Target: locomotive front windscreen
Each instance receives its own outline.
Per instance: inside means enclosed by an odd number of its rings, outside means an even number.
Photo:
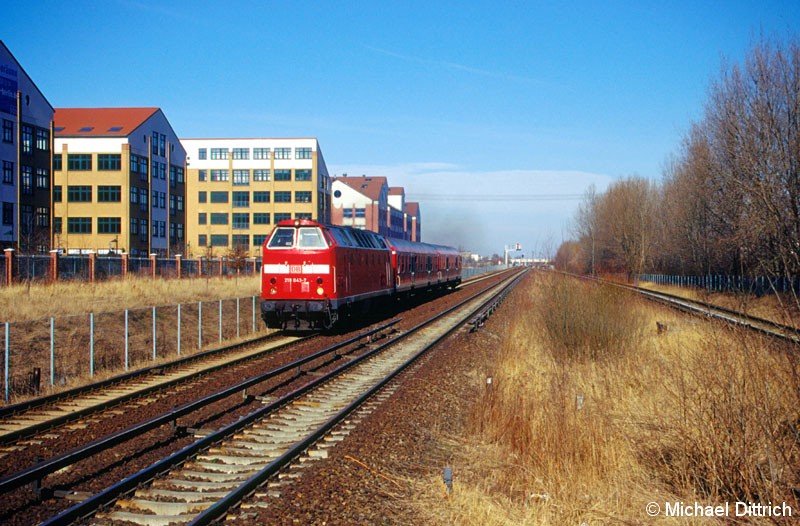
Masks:
[[[286,227],[279,227],[274,232],[268,244],[268,248],[287,249],[293,248],[306,249],[319,249],[327,247],[322,231],[317,227],[302,227],[298,228]]]

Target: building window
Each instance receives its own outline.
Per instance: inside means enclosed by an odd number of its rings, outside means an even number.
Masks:
[[[201,170],[198,170],[198,180],[199,182],[203,182],[207,181],[207,170]]]
[[[69,217],[67,220],[67,233],[84,234],[92,234],[92,217]]]
[[[277,159],[291,159],[291,148],[275,148],[274,151],[274,158]]]
[[[166,164],[164,163],[159,163],[158,166],[158,170],[159,178],[162,180],[166,180],[166,175],[167,171]]]
[[[132,173],[138,173],[139,169],[139,167],[138,156],[131,154],[129,160],[129,171]]]
[[[311,220],[312,218],[312,214],[310,213],[295,213],[295,219],[307,220]]]
[[[130,202],[134,204],[138,203],[139,192],[137,187],[131,187],[130,190]]]
[[[49,209],[46,207],[37,207],[35,212],[36,216],[36,227],[49,227]]]
[[[210,154],[212,160],[228,160],[228,152],[227,148],[211,148]]]
[[[50,151],[49,140],[49,130],[38,128],[36,130],[36,146],[37,150],[42,151]]]
[[[232,213],[232,225],[233,229],[249,229],[250,225],[250,215],[247,213]]]
[[[160,134],[159,137],[159,154],[162,158],[166,156],[166,137],[164,134]]]
[[[224,234],[211,234],[211,246],[222,247],[228,247],[228,235]]]
[[[146,157],[141,157],[139,158],[140,164],[140,169],[139,171],[140,175],[140,179],[144,181],[147,181],[148,177],[148,162]]]
[[[257,191],[253,193],[253,203],[270,203],[270,191]]]
[[[130,234],[135,235],[139,233],[139,228],[138,219],[134,218],[130,218]]]
[[[232,153],[232,158],[235,160],[249,160],[249,152],[250,152],[249,148],[233,148]]]
[[[229,222],[229,214],[225,213],[213,213],[213,211],[210,215],[210,224],[215,225],[227,225]]]
[[[50,180],[49,171],[45,168],[36,168],[36,187],[40,189],[45,189],[49,188],[49,184]]]
[[[24,164],[21,168],[21,188],[22,194],[29,195],[33,195],[33,168],[29,166],[24,166]]]
[[[61,171],[63,168],[63,158],[62,154],[54,154],[53,157],[53,170],[56,171]]]
[[[121,170],[121,154],[98,154],[98,170],[105,171],[117,171]]]
[[[295,202],[300,203],[311,203],[312,196],[312,192],[306,191],[295,191]]]
[[[92,202],[92,186],[68,186],[68,202]]]
[[[3,202],[3,209],[2,213],[3,215],[2,219],[3,225],[14,225],[14,204],[11,202]]]
[[[62,232],[62,218],[60,217],[54,217],[53,220],[53,233],[57,234],[61,234]]]
[[[158,154],[158,132],[154,131],[152,132],[151,145],[151,152],[154,156]]]
[[[296,154],[295,159],[312,159],[312,149],[309,147],[299,147],[301,148],[296,148],[295,153]]]
[[[198,213],[198,224],[201,225],[206,225],[207,223],[207,213],[201,212],[203,213]]]
[[[312,181],[312,171],[309,169],[303,169],[301,170],[295,170],[295,181]]]
[[[121,202],[121,186],[98,186],[97,193],[97,202]]]
[[[161,209],[166,209],[166,192],[159,192],[159,204]]]
[[[289,191],[276,191],[275,194],[275,202],[291,202],[291,192]]]
[[[266,182],[270,181],[271,175],[269,169],[253,169],[253,180],[256,182]]]
[[[226,168],[225,170],[210,170],[210,181],[220,182],[229,181],[229,172]]]
[[[202,247],[206,247],[207,245],[207,235],[203,234],[199,234],[201,235],[198,235],[198,246]]]
[[[117,217],[98,217],[98,234],[117,234],[121,233],[121,218]]]
[[[33,127],[23,124],[21,125],[22,139],[22,153],[27,154],[33,154]]]
[[[184,196],[178,195],[177,198],[177,210],[179,211],[183,211],[184,209]]]
[[[275,181],[290,181],[291,179],[291,170],[285,169],[281,169],[279,170],[275,170]]]
[[[250,206],[250,196],[249,192],[241,192],[234,191],[232,194],[232,203],[233,207],[245,208]]]
[[[14,122],[9,120],[3,119],[3,142],[12,143],[14,142]]]
[[[234,169],[233,172],[233,185],[249,185],[250,174],[250,170],[244,169]]]
[[[139,224],[139,232],[140,238],[139,238],[141,242],[147,242],[148,228],[148,219],[140,219]]]
[[[210,203],[229,203],[229,196],[228,192],[212,191],[210,194]]]
[[[68,170],[81,171],[92,171],[92,154],[68,154]]]
[[[174,166],[175,170],[176,178],[178,184],[182,184],[185,182],[184,177],[184,168],[179,166]]]
[[[202,191],[198,192],[198,202],[201,203],[206,203],[207,201],[207,192],[205,191]]]
[[[253,224],[258,225],[266,225],[270,223],[270,213],[253,213]]]
[[[10,161],[5,161],[4,159],[3,164],[3,184],[14,185],[14,163]]]
[[[270,148],[253,148],[253,160],[270,160]]]
[[[268,236],[267,234],[254,234],[253,237],[253,242],[254,246],[261,246],[265,243]]]
[[[233,247],[242,250],[249,250],[250,247],[249,242],[249,235],[245,234],[246,235],[238,234],[233,234],[232,239]]]
[[[139,188],[139,202],[141,211],[147,212],[148,208],[148,193],[146,188]]]
[[[176,197],[174,194],[170,194],[169,199],[169,204],[170,216],[175,215],[176,211]]]
[[[274,220],[276,224],[282,221],[291,219],[291,214],[289,213],[275,213],[274,216]]]
[[[352,208],[343,208],[343,218],[352,218],[354,217],[359,218],[365,218],[365,208],[355,208],[355,210]]]
[[[201,160],[206,160],[207,158],[207,148],[199,148],[198,151],[198,159]]]
[[[60,185],[54,185],[53,190],[53,201],[56,202],[61,202],[62,200],[62,186]]]

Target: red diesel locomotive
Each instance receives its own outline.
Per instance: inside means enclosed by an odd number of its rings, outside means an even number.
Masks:
[[[399,296],[435,288],[454,287],[461,282],[461,262],[458,250],[448,247],[387,238],[370,231],[323,224],[308,220],[284,220],[278,224],[263,245],[263,252],[261,304],[262,316],[268,327],[286,328],[290,321],[297,330],[303,321],[308,322],[308,327],[328,329],[342,317],[367,308],[378,302],[387,302]]]

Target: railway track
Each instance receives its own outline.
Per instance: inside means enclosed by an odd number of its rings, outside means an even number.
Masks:
[[[333,371],[320,375],[308,384],[267,403],[260,409],[202,437],[190,445],[142,471],[96,494],[43,524],[67,524],[91,515],[93,524],[113,523],[120,520],[148,525],[176,523],[204,524],[222,517],[289,464],[302,456],[324,455],[325,447],[310,449],[325,436],[330,444],[340,440],[329,432],[342,423],[350,414],[381,390],[398,374],[445,337],[499,300],[519,278],[519,273],[499,286],[491,286],[432,319],[400,333],[352,359]],[[279,491],[272,489],[263,494],[277,499]]]
[[[10,450],[18,450],[22,445],[11,445],[22,439],[29,439],[45,432],[52,433],[59,426],[90,418],[97,413],[113,408],[123,412],[127,404],[149,403],[156,394],[183,384],[185,389],[187,383],[222,368],[238,365],[302,341],[304,337],[273,334],[226,346],[160,365],[151,367],[46,397],[0,408],[0,458]]]
[[[798,328],[782,324],[702,301],[691,299],[668,293],[655,291],[644,288],[610,282],[603,282],[633,291],[648,299],[659,302],[681,311],[718,320],[736,326],[742,327],[796,345],[800,345],[800,332]]]

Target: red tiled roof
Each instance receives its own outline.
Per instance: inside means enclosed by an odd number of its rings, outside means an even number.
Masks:
[[[389,195],[404,195],[404,187],[390,187],[389,190]]]
[[[406,202],[405,207],[405,212],[410,215],[416,217],[420,216],[419,215],[419,203],[417,202]]]
[[[121,136],[126,137],[160,109],[146,106],[146,108],[59,108],[55,109],[54,122],[55,136],[92,136],[96,137]]]
[[[343,177],[335,178],[334,181],[339,181],[354,189],[360,193],[375,201],[379,201],[380,199],[381,188],[387,184],[387,178],[379,176],[377,177],[372,177],[363,176],[359,177]]]

